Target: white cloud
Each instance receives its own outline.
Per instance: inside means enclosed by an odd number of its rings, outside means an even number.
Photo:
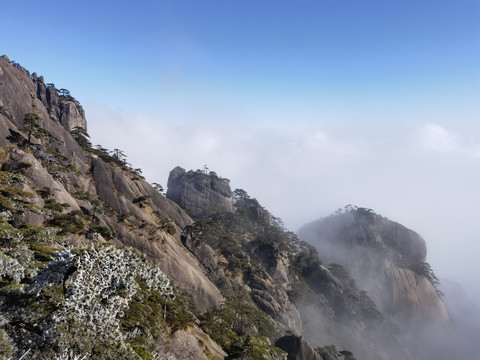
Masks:
[[[421,128],[419,132],[419,137],[422,144],[426,149],[442,152],[457,150],[458,149],[457,140],[457,136],[449,132],[441,126],[435,124],[429,123]]]
[[[478,146],[470,131],[468,141],[465,133],[453,133],[438,125],[429,124],[416,128],[398,128],[362,127],[344,129],[320,128],[302,129],[292,123],[291,128],[273,129],[246,127],[241,124],[219,124],[202,123],[180,126],[160,118],[109,109],[99,105],[89,104],[88,108],[89,131],[95,141],[110,149],[119,148],[126,152],[130,162],[136,167],[142,168],[148,180],[166,185],[169,171],[178,165],[187,169],[198,169],[206,165],[221,176],[230,178],[232,187],[244,189],[275,215],[281,217],[290,229],[295,230],[303,224],[329,214],[348,203],[369,208],[420,233],[429,245],[429,260],[439,276],[455,278],[464,277],[464,263],[477,264],[479,226],[477,217],[480,198],[478,187],[480,169],[475,152]]]
[[[428,123],[421,127],[417,132],[417,138],[421,146],[425,149],[442,153],[455,152],[463,156],[477,158],[475,157],[480,157],[480,146],[478,139],[472,138],[466,134],[460,135],[456,133],[449,131],[443,127],[432,123]]]

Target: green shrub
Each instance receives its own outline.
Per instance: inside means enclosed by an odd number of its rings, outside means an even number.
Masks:
[[[37,194],[41,196],[43,199],[47,199],[49,197],[53,195],[52,189],[51,189],[47,187],[43,187],[43,188],[36,190]]]
[[[101,235],[104,239],[110,240],[117,236],[115,229],[109,226],[94,225],[90,225],[87,232],[87,238],[92,238],[92,235],[97,233]]]
[[[70,205],[65,203],[59,203],[54,199],[46,199],[44,203],[44,209],[49,210],[56,213],[59,213],[71,206]]]
[[[242,354],[242,359],[249,360],[260,360],[264,359],[277,360],[282,360],[286,358],[287,353],[280,349],[272,345],[271,341],[265,336],[259,336],[251,335],[246,338],[244,344]]]
[[[54,217],[47,222],[47,225],[61,229],[60,234],[64,235],[69,233],[76,234],[83,234],[85,231],[85,225],[83,219],[82,221],[83,213],[80,211],[76,210],[65,214],[55,214]]]
[[[132,202],[142,208],[145,206],[145,202],[151,197],[147,195],[143,195],[133,199],[133,201]]]
[[[163,218],[159,220],[160,226],[160,228],[172,236],[176,234],[176,230],[175,226],[173,222],[170,218]]]
[[[0,355],[4,357],[2,358],[8,359],[12,356],[15,350],[15,348],[10,338],[6,332],[2,329],[0,329]]]
[[[265,313],[259,310],[252,304],[243,300],[230,300],[220,307],[204,314],[200,316],[201,326],[210,336],[213,340],[217,342],[227,353],[232,354],[238,351],[238,341],[244,341],[250,335],[260,334],[273,339],[277,334],[275,328]]]

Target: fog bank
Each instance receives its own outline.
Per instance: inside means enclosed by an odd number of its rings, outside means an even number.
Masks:
[[[97,104],[86,104],[87,116],[92,142],[110,149],[121,148],[135,168],[142,168],[147,180],[166,186],[169,171],[178,165],[188,169],[198,169],[206,165],[220,175],[231,179],[232,188],[243,188],[276,216],[282,218],[287,228],[295,231],[305,223],[328,215],[348,203],[369,208],[416,231],[428,242],[428,260],[439,277],[456,280],[472,294],[480,295],[479,285],[475,278],[479,271],[476,256],[479,252],[477,208],[480,198],[478,183],[480,176],[480,140],[474,136],[480,130],[471,124],[452,129],[433,123],[410,123],[403,125],[393,125],[364,122],[360,126],[350,123],[328,124],[319,119],[319,126],[292,124],[266,128],[250,124],[207,122],[178,125],[165,119],[113,109]],[[464,271],[467,263],[469,271]]]

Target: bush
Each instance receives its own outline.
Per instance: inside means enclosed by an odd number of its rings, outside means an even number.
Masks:
[[[47,226],[57,227],[61,229],[60,234],[64,235],[69,233],[76,234],[83,234],[85,231],[85,224],[83,220],[82,221],[83,213],[80,211],[76,210],[65,214],[55,214],[54,217],[47,222]]]
[[[245,341],[248,336],[258,334],[264,335],[270,338],[274,338],[277,334],[275,328],[265,313],[259,310],[252,304],[243,300],[230,300],[220,307],[204,314],[200,316],[201,326],[210,336],[213,340],[217,342],[227,353],[232,354],[238,351],[238,345],[239,341]]]
[[[143,208],[145,206],[145,202],[151,197],[147,195],[143,195],[133,199],[132,203],[136,204],[141,208]]]
[[[99,234],[104,238],[108,240],[110,240],[117,236],[115,229],[109,226],[93,225],[91,225],[88,229],[87,234],[87,238],[92,239],[93,235],[98,233]]]
[[[54,199],[46,199],[44,203],[44,209],[46,209],[56,213],[59,213],[71,206],[70,205],[65,203],[59,203]]]

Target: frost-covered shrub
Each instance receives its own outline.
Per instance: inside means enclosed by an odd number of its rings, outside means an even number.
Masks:
[[[38,268],[34,264],[34,252],[26,244],[22,243],[6,251],[6,254],[12,258],[18,261],[20,265],[24,268],[24,277],[32,278],[36,276],[38,272]]]
[[[121,316],[138,288],[138,284],[134,278],[139,277],[149,288],[154,287],[164,296],[173,296],[173,289],[168,278],[155,266],[147,261],[132,250],[124,250],[111,247],[104,247],[96,248],[93,247],[81,250],[78,254],[71,254],[70,257],[73,261],[76,270],[68,287],[68,292],[65,302],[65,312],[63,316],[70,315],[76,319],[84,321],[95,329],[111,332],[118,328],[117,315]],[[65,261],[71,261],[65,257]]]
[[[2,252],[0,252],[0,278],[14,281],[18,283],[25,277],[25,270],[23,266],[15,259],[11,258],[10,256],[6,255]]]
[[[55,330],[58,334],[58,346],[62,349],[72,349],[78,353],[92,352],[92,348],[102,348],[110,350],[115,349],[115,354],[110,354],[115,358],[129,358],[128,354],[134,350],[127,346],[125,341],[136,336],[123,331],[121,320],[134,301],[137,301],[139,292],[145,293],[145,288],[153,290],[164,298],[173,300],[175,296],[171,282],[160,270],[157,266],[148,261],[136,251],[129,249],[119,249],[112,246],[106,246],[92,247],[56,253],[56,261],[47,265],[44,271],[37,275],[27,289],[27,292],[39,295],[47,287],[57,284],[63,284],[65,297],[51,318],[55,324]]]

